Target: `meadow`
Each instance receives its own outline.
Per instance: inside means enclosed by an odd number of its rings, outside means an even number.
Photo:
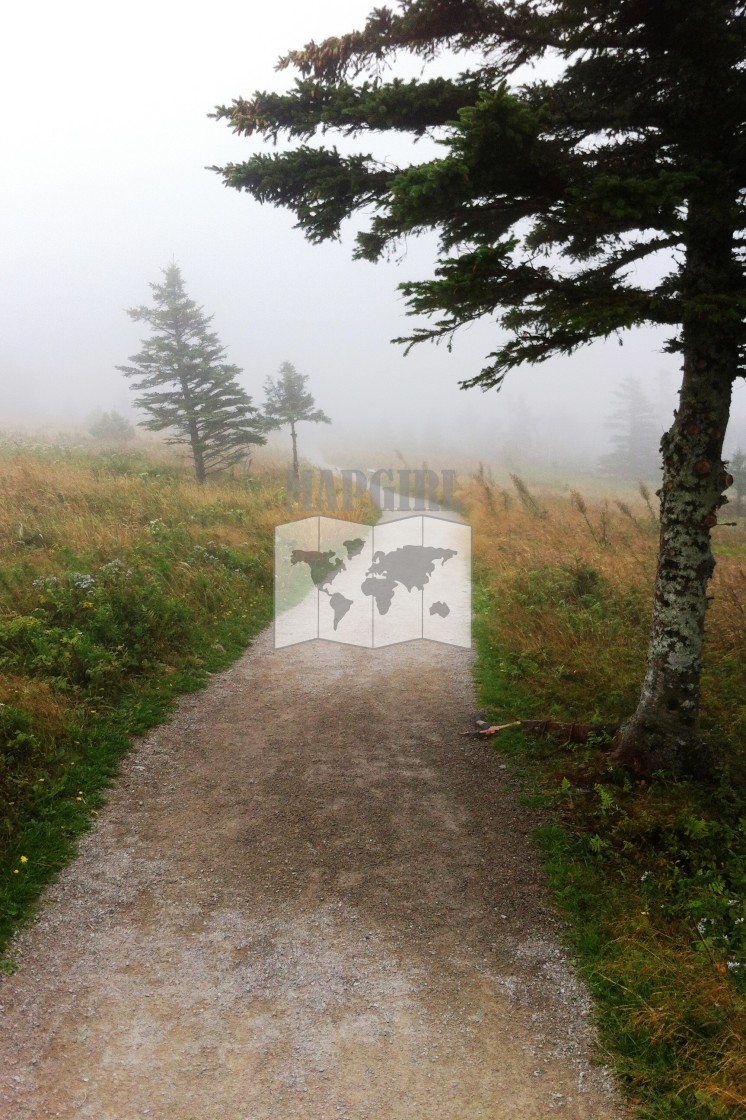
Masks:
[[[135,737],[166,717],[176,698],[231,663],[272,616],[273,527],[287,518],[284,464],[260,458],[246,471],[196,486],[186,465],[153,444],[124,450],[6,440],[0,444],[0,948],[34,909],[41,889],[74,853],[75,838],[95,820],[120,759]],[[642,782],[613,766],[603,735],[582,745],[508,731],[483,745],[508,755],[523,784],[525,800],[544,814],[537,834],[558,904],[566,918],[566,943],[595,995],[602,1058],[616,1069],[641,1120],[706,1120],[743,1115],[746,1108],[746,619],[746,520],[726,509],[714,534],[717,563],[708,618],[701,725],[720,763],[710,782],[675,781],[662,773]],[[497,724],[519,719],[617,723],[634,709],[644,670],[658,533],[656,498],[644,488],[535,483],[481,469],[461,474],[458,501],[473,527],[476,678],[486,714]],[[348,518],[371,521],[373,512],[363,500]]]
[[[640,1118],[703,1120],[746,1115],[746,648],[746,519],[735,517],[727,505],[714,536],[717,565],[708,614],[702,712],[702,730],[717,752],[720,763],[710,782],[676,781],[662,773],[640,782],[613,765],[606,736],[575,745],[562,736],[538,739],[510,730],[489,741],[511,758],[523,778],[526,800],[548,814],[537,834],[559,906],[567,919],[567,942],[595,996],[602,1058],[618,1071]],[[474,529],[477,685],[489,720],[501,725],[517,718],[615,724],[634,710],[644,671],[658,534],[656,499],[644,486],[590,499],[568,486],[540,490],[517,476],[496,479],[482,468],[461,487],[459,499]]]

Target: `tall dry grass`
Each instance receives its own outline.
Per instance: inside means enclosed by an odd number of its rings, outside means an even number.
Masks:
[[[187,463],[162,449],[155,461],[136,453],[106,451],[100,454],[81,451],[68,453],[54,447],[0,455],[0,566],[27,555],[39,569],[53,569],[64,550],[110,557],[131,547],[153,521],[186,526],[197,537],[207,535],[225,545],[248,548],[280,522],[302,515],[286,505],[286,471],[279,460],[267,457],[253,464],[250,474],[244,477],[224,476],[198,486],[193,480]],[[342,519],[363,520],[370,516],[370,505],[365,497],[357,500],[353,512],[334,514]]]
[[[536,690],[549,704],[548,716],[566,712],[566,718],[582,720],[587,718],[622,719],[633,711],[645,667],[659,531],[655,507],[639,491],[592,501],[573,488],[566,495],[532,489],[519,477],[508,489],[479,472],[461,485],[457,496],[472,523],[474,551],[480,579],[496,599],[494,623],[503,642],[512,648],[514,662],[528,661],[542,679]],[[746,518],[736,524],[716,527],[712,538],[717,561],[706,622],[706,649],[703,685],[703,719],[705,727],[733,744],[746,733],[746,689],[738,690],[738,667],[743,668],[746,622]]]

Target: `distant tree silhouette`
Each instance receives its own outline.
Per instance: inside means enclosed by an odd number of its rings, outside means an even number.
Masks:
[[[277,380],[268,377],[265,382],[265,425],[268,430],[276,429],[289,425],[291,429],[294,478],[299,479],[299,469],[296,426],[299,422],[332,423],[323,411],[314,407],[315,403],[313,396],[305,387],[309,377],[298,372],[290,362],[284,362],[280,368]]]
[[[103,413],[90,423],[88,431],[94,438],[115,443],[127,442],[135,436],[135,429],[132,423],[116,411]]]
[[[736,510],[740,513],[742,506],[743,500],[746,495],[746,452],[738,448],[732,455],[728,464],[728,470],[733,479],[733,484],[736,494]]]
[[[608,418],[606,424],[611,431],[610,440],[613,450],[600,458],[601,467],[607,472],[625,478],[652,479],[660,470],[660,455],[658,449],[662,432],[661,427],[657,422],[654,408],[636,378],[625,378],[615,393],[619,406]]]
[[[127,312],[135,322],[146,322],[152,329],[152,336],[143,342],[141,351],[128,359],[134,364],[116,367],[133,381],[132,388],[140,394],[134,403],[149,415],[140,425],[153,431],[170,430],[169,443],[190,445],[197,483],[202,484],[209,473],[228,467],[248,458],[253,445],[265,443],[259,411],[252,404],[252,399],[236,380],[241,369],[225,361],[225,349],[209,326],[212,320],[186,293],[180,269],[173,263],[164,272],[164,282],[151,284],[154,306],[130,308]]]

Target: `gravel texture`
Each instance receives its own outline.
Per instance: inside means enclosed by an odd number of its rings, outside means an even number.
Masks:
[[[469,652],[422,641],[373,651],[315,641],[276,652],[266,631],[231,670],[213,678],[206,691],[182,699],[172,721],[137,743],[79,857],[47,893],[39,918],[14,944],[19,971],[0,983],[0,1116],[14,1118],[205,1120],[405,1120],[610,1120],[624,1116],[609,1076],[589,1061],[592,1038],[587,995],[557,944],[559,925],[548,901],[538,858],[527,838],[537,816],[519,805],[509,772],[489,747],[460,734],[470,727],[473,707]]]

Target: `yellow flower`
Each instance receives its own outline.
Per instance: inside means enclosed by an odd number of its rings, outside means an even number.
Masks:
[[[20,861],[23,865],[24,864],[28,862],[28,857],[24,855],[23,855],[21,856],[20,857]]]

